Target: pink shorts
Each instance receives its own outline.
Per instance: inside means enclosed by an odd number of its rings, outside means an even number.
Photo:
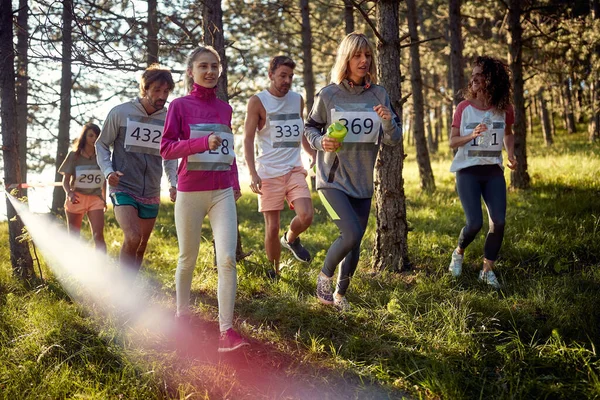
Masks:
[[[78,203],[76,204],[73,203],[67,198],[64,205],[66,211],[72,214],[85,214],[89,211],[100,210],[104,210],[105,202],[97,195],[88,195],[77,192],[76,194],[78,198]]]
[[[262,180],[261,193],[258,197],[259,212],[272,211],[279,211],[284,209],[284,200],[287,200],[289,207],[293,208],[292,204],[296,199],[303,198],[312,198],[306,181],[307,173],[303,167],[296,167],[283,176]]]

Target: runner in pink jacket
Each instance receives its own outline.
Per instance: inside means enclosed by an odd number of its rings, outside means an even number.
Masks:
[[[182,317],[189,313],[189,302],[192,278],[199,251],[203,218],[208,215],[215,243],[218,273],[218,284],[217,295],[219,307],[219,321],[221,334],[218,352],[232,351],[249,343],[233,330],[233,314],[237,284],[236,259],[237,229],[237,216],[235,202],[241,195],[234,150],[234,140],[231,128],[232,107],[216,97],[216,86],[221,71],[219,54],[211,47],[199,47],[190,54],[187,64],[186,79],[191,94],[174,100],[169,107],[161,143],[160,154],[164,159],[179,159],[177,197],[175,204],[175,221],[179,247],[179,258],[176,272],[177,316]]]

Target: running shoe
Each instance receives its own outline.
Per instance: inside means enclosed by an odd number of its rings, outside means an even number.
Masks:
[[[322,304],[330,305],[334,302],[331,285],[331,278],[327,278],[320,273],[317,278],[316,291],[317,297]]]
[[[351,307],[345,296],[339,296],[335,294],[334,293],[333,299],[334,297],[334,305],[339,311],[344,312],[350,311]]]
[[[226,331],[221,333],[220,337],[219,342],[218,352],[228,352],[233,351],[241,347],[245,346],[249,346],[249,343],[236,332],[231,328]]]
[[[300,238],[298,237],[291,243],[288,242],[286,236],[287,232],[281,237],[280,241],[282,246],[290,250],[296,259],[302,262],[309,263],[311,260],[311,256],[309,252],[303,247],[300,241]]]
[[[460,276],[462,272],[462,265],[464,257],[465,256],[457,253],[456,249],[452,252],[451,261],[448,269],[452,275],[455,278]]]
[[[487,284],[495,289],[500,289],[501,286],[496,276],[492,270],[484,271],[483,268],[480,272],[479,277],[479,281],[480,281]]]

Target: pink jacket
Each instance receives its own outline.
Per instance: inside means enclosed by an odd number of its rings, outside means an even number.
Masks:
[[[187,156],[208,150],[208,136],[190,139],[190,124],[214,123],[226,125],[231,128],[232,107],[216,97],[216,88],[211,89],[195,84],[189,95],[173,100],[168,108],[160,149],[161,156],[165,159],[181,159],[178,169],[178,181],[177,190],[184,192],[217,190],[231,187],[235,190],[240,190],[237,167],[235,159],[229,171],[207,171],[187,170]]]

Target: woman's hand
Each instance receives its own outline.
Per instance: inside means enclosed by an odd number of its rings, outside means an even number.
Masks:
[[[209,136],[208,141],[208,145],[210,150],[215,150],[220,146],[222,142],[222,138],[213,133]]]
[[[487,126],[484,124],[478,124],[474,129],[471,135],[471,140],[472,140],[482,135],[483,133],[484,132],[488,130]]]
[[[508,165],[509,169],[514,170],[516,169],[518,163],[515,157],[513,156],[508,156],[508,162],[507,167]]]
[[[233,192],[234,196],[234,200],[237,202],[238,199],[242,197],[241,190],[235,190],[234,188]]]
[[[78,204],[79,202],[78,196],[75,191],[70,191],[67,196],[67,197],[72,204]]]
[[[335,152],[341,145],[341,143],[337,141],[337,139],[329,137],[330,136],[325,135],[322,139],[322,144],[321,142],[324,151],[329,152]]]
[[[392,116],[392,114],[390,110],[386,107],[384,105],[380,104],[381,105],[374,106],[373,109],[378,115],[381,119],[386,120],[391,120]]]

